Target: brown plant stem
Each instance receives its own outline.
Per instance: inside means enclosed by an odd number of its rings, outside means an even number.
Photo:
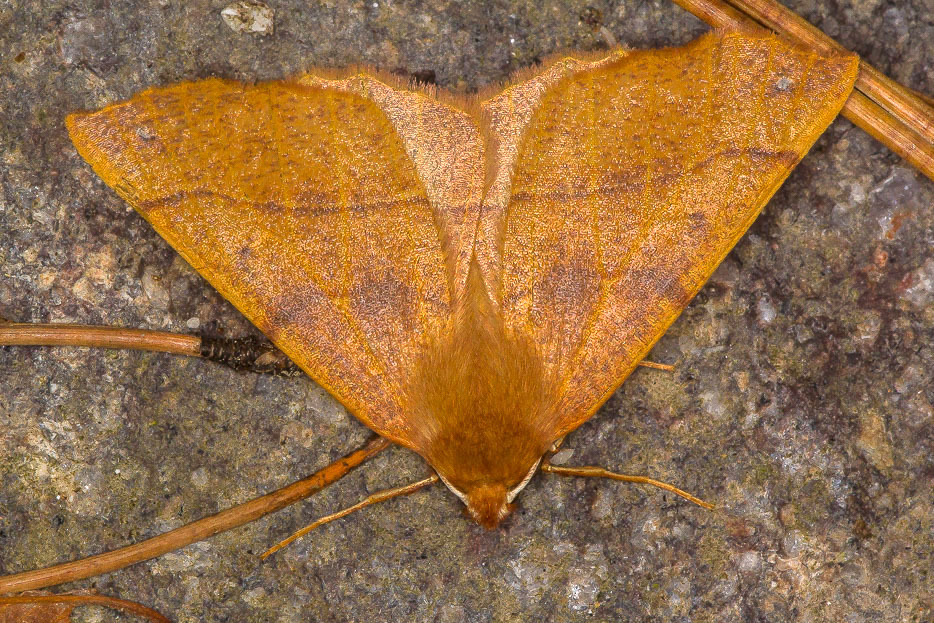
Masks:
[[[41,569],[0,577],[0,594],[12,593],[52,586],[118,570],[135,563],[150,559],[248,523],[311,495],[340,479],[350,471],[389,446],[392,442],[380,437],[375,437],[367,442],[364,446],[337,460],[310,476],[278,490],[216,514],[199,520],[139,543],[86,558]]]
[[[60,594],[62,595],[27,595],[7,597],[0,597],[0,606],[9,605],[56,604],[70,604],[74,606],[93,605],[98,605],[146,618],[157,623],[171,623],[170,619],[153,609],[136,602],[103,595]]]
[[[934,181],[934,147],[922,150],[916,150],[915,134],[903,124],[898,123],[890,113],[869,98],[854,92],[847,103],[853,114],[847,118],[864,131],[902,157]]]
[[[0,345],[27,346],[69,346],[143,350],[170,353],[189,356],[200,356],[201,338],[197,336],[150,330],[67,324],[2,323],[0,327]]]
[[[256,337],[230,338],[191,335],[139,329],[69,324],[0,323],[0,346],[65,346],[144,350],[204,358],[239,371],[243,370],[265,374],[275,374],[283,376],[298,376],[303,372],[272,344]]]
[[[927,99],[889,79],[868,64],[862,62],[855,89],[845,104],[841,114],[874,137],[934,181],[934,112]],[[714,27],[729,27],[747,30],[761,24],[805,46],[815,48],[820,51],[843,51],[843,47],[802,18],[773,0],[673,0],[680,6]]]

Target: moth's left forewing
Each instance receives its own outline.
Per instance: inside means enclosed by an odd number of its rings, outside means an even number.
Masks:
[[[456,239],[465,230],[473,235],[469,195],[456,205],[433,197],[391,115],[373,97],[327,84],[309,86],[285,81],[248,85],[213,79],[148,90],[97,112],[70,115],[67,122],[75,146],[107,183],[122,195],[221,293],[274,341],[283,351],[373,430],[400,443],[410,443],[411,433],[405,392],[426,340],[449,326],[453,276],[458,261],[448,252],[465,244]]]
[[[401,86],[399,78],[379,73],[352,70],[344,72],[309,73],[299,78],[300,84],[336,90],[357,95],[375,103],[386,116],[398,135],[425,189],[431,206],[436,229],[442,237],[447,272],[455,294],[463,288],[467,278],[468,267],[474,246],[474,240],[484,186],[484,140],[475,118],[464,110],[464,101],[441,101],[435,89]]]
[[[857,58],[847,55],[824,57],[794,47],[773,36],[713,32],[682,48],[634,52],[576,68],[560,80],[542,82],[524,96],[533,102],[523,119],[515,114],[510,136],[522,135],[508,169],[508,182],[484,204],[478,249],[509,330],[526,335],[536,344],[558,398],[553,422],[545,423],[557,438],[586,420],[628,375],[712,273],[784,179],[842,107],[855,81]],[[502,110],[521,110],[512,101]]]

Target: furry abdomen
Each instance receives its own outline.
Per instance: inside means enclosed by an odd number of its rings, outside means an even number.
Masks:
[[[469,497],[472,490],[500,484],[506,492],[522,482],[553,440],[554,398],[545,377],[542,362],[532,343],[522,336],[507,333],[502,320],[491,303],[478,271],[472,266],[462,300],[457,301],[448,332],[429,343],[410,389],[415,448],[450,485]]]

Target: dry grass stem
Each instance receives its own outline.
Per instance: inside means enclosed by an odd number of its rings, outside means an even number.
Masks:
[[[143,350],[169,353],[190,356],[200,356],[201,339],[197,336],[150,330],[68,324],[2,323],[0,327],[0,346],[69,346]]]

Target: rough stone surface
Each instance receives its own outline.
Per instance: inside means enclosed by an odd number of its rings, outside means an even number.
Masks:
[[[844,119],[835,121],[651,357],[678,366],[675,374],[640,369],[592,420],[568,438],[567,464],[597,464],[666,479],[719,504],[711,513],[654,490],[608,482],[537,476],[519,499],[522,508],[498,531],[486,532],[462,518],[460,502],[440,487],[336,521],[262,564],[255,554],[316,516],[354,502],[374,490],[423,478],[428,469],[418,457],[395,448],[318,497],[246,527],[122,571],[73,585],[142,601],[183,622],[206,621],[932,621],[934,605],[934,185]],[[16,320],[97,323],[182,331],[201,326],[241,336],[255,331],[93,174],[72,149],[62,122],[66,112],[102,106],[146,87],[211,76],[255,80],[283,77],[313,66],[368,64],[411,73],[433,71],[440,86],[469,91],[501,80],[557,50],[605,46],[601,25],[621,42],[636,47],[685,43],[706,28],[668,1],[406,0],[270,2],[276,24],[266,36],[234,33],[220,16],[227,2],[79,2],[15,0],[0,5],[0,315]],[[2,348],[0,363],[0,572],[13,572],[88,555],[143,539],[294,481],[363,441],[368,432],[312,381],[238,374],[201,361],[137,352]],[[934,7],[929,0],[793,0],[793,7],[894,78],[934,94]],[[77,621],[129,620],[108,612],[88,609]]]

